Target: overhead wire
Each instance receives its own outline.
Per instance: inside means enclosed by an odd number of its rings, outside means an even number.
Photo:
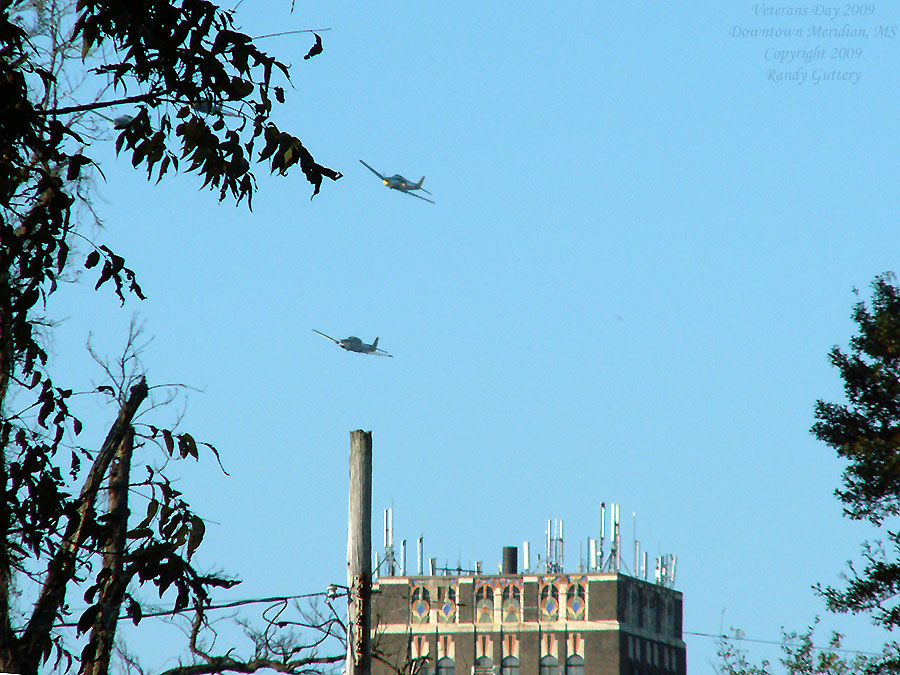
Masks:
[[[317,597],[328,597],[328,591],[293,595],[275,596],[237,600],[225,603],[214,604],[204,607],[203,611],[225,609],[256,604],[265,604]],[[717,634],[683,630],[682,634],[696,637],[711,638],[724,641],[770,645],[782,647],[790,641],[755,638],[739,635]],[[815,651],[852,654],[866,656],[878,656],[882,653],[848,648],[811,645],[811,649]],[[194,611],[191,607],[180,609],[171,609],[142,613],[141,618],[148,618],[178,615]],[[76,627],[78,622],[57,623],[57,627]],[[126,615],[118,617],[121,621],[132,618]]]
[[[226,603],[216,604],[202,607],[202,611],[225,609],[255,604],[269,604],[279,602],[285,602],[290,600],[326,596],[326,591],[296,595],[276,596],[239,600]],[[147,618],[167,616],[171,616],[196,611],[192,606],[181,609],[160,610],[141,614],[141,618]],[[77,627],[77,622],[68,622],[56,624],[57,627]],[[131,619],[129,615],[119,616],[119,620],[124,620]]]
[[[791,643],[786,640],[771,640],[732,635],[703,633],[683,630],[683,635],[689,635],[699,637],[707,637],[725,641],[742,642],[780,646]],[[868,656],[880,656],[881,652],[875,652],[845,648],[824,647],[815,645],[811,645],[811,650],[838,653],[847,653]]]

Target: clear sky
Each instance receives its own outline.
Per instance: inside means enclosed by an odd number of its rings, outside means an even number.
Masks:
[[[98,204],[106,229],[97,234],[134,268],[149,300],[119,306],[110,289],[94,293],[92,280],[59,293],[47,310],[64,321],[53,337],[58,379],[97,384],[101,376],[83,348],[90,330],[97,350],[114,357],[135,311],[153,339],[143,354],[151,383],[184,382],[203,391],[188,393],[183,429],[217,445],[230,478],[216,471],[213,457],[180,470],[180,487],[209,522],[198,564],[235,573],[246,581],[222,599],[313,592],[345,579],[348,431],[374,431],[374,548],[381,548],[381,511],[394,504],[396,539],[424,537],[427,557],[496,569],[504,544],[542,549],[547,518],[565,519],[567,565],[574,570],[587,536],[598,537],[601,501],[620,503],[625,544],[632,541],[632,512],[645,551],[678,554],[677,588],[683,592],[689,672],[711,673],[717,643],[704,635],[740,627],[753,639],[775,641],[822,615],[825,630],[842,629],[851,648],[874,649],[884,637],[865,620],[828,615],[811,586],[832,583],[872,529],[844,519],[833,496],[843,465],[809,434],[815,399],[840,400],[842,389],[826,352],[852,335],[851,306],[876,275],[898,266],[898,89],[900,38],[876,37],[877,26],[900,26],[899,6],[882,0],[833,8],[860,8],[864,16],[817,16],[812,2],[805,17],[766,12],[786,5],[747,1],[358,3],[298,3],[243,0],[237,22],[250,34],[323,27],[324,53],[304,62],[309,36],[269,38],[264,46],[292,66],[293,86],[275,119],[301,137],[318,161],[345,174],[314,198],[301,173],[284,179],[261,172],[253,211],[219,202],[190,174],[152,184],[114,155],[111,141],[92,150],[106,174]],[[387,173],[426,178],[435,206],[386,189],[358,160]],[[314,328],[337,337],[375,338],[395,359],[348,354],[312,332]],[[88,399],[78,404],[100,440],[110,411]],[[776,649],[750,643],[754,655],[776,657]]]

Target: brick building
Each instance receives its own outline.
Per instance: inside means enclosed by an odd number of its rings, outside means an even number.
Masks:
[[[686,674],[686,651],[682,636],[682,594],[667,586],[615,572],[561,573],[518,573],[515,560],[505,555],[500,575],[456,573],[408,576],[381,576],[373,587],[373,621],[376,651],[384,660],[373,660],[373,675],[417,672],[432,675],[682,675]]]

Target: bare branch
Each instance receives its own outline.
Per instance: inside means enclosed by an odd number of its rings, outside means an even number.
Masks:
[[[112,653],[117,623],[128,580],[124,572],[124,562],[126,535],[128,524],[128,493],[131,459],[134,447],[134,429],[129,428],[116,454],[114,465],[110,470],[108,505],[109,524],[114,528],[103,559],[103,569],[106,574],[100,600],[101,613],[91,632],[89,644],[93,647],[91,659],[82,665],[84,675],[106,675]]]
[[[55,116],[79,112],[89,111],[112,107],[120,105],[136,103],[142,103],[157,104],[165,92],[160,89],[155,89],[149,92],[141,94],[108,101],[96,101],[91,103],[65,107],[61,108],[44,110],[39,112],[48,116]]]
[[[36,669],[65,599],[65,590],[74,573],[77,553],[86,535],[86,524],[93,513],[95,499],[101,483],[107,472],[115,452],[121,444],[139,407],[148,394],[147,382],[143,379],[132,388],[128,400],[122,405],[117,419],[110,430],[82,488],[79,499],[80,505],[77,512],[70,518],[63,545],[49,564],[47,577],[22,639],[27,659]]]
[[[298,675],[306,670],[310,666],[332,664],[343,662],[347,657],[343,654],[339,655],[295,659],[285,663],[275,659],[265,658],[257,658],[246,661],[241,661],[228,656],[216,657],[205,663],[175,667],[165,671],[159,675],[206,675],[229,672],[244,673],[254,673],[263,669],[271,669],[276,671],[293,675]]]

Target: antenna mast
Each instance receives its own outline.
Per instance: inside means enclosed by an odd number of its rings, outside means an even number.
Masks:
[[[396,575],[397,569],[396,561],[394,553],[393,526],[393,506],[384,511],[384,555],[383,562],[385,565],[385,570],[386,576],[392,577]]]
[[[545,569],[547,573],[561,573],[564,571],[563,555],[564,544],[563,531],[564,524],[561,518],[557,520],[554,529],[554,522],[552,518],[547,521],[547,556],[545,564]]]

